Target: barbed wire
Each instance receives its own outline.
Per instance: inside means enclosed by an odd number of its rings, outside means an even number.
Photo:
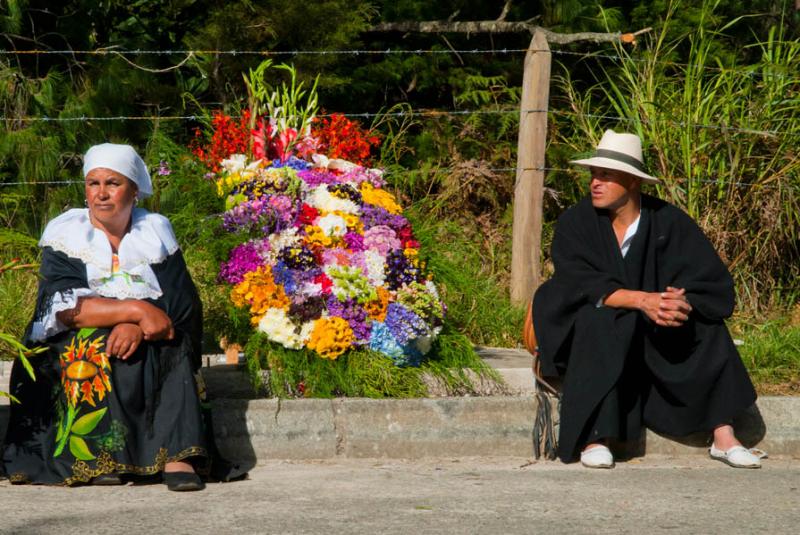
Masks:
[[[366,49],[297,50],[239,50],[199,49],[153,50],[147,49],[121,50],[100,48],[89,50],[46,50],[42,49],[24,50],[0,50],[0,56],[49,55],[74,55],[119,56],[142,55],[159,56],[182,55],[187,57],[180,63],[186,63],[191,57],[203,54],[229,56],[306,56],[347,55],[357,56],[365,55],[450,55],[473,54],[506,55],[532,52],[575,57],[590,59],[594,58],[655,64],[687,68],[693,64],[663,60],[654,61],[647,58],[637,58],[630,55],[619,55],[600,52],[580,52],[565,50],[526,48],[484,48],[462,49],[394,49],[390,48],[382,50]],[[764,76],[750,66],[738,67],[723,67],[708,65],[701,69],[716,72],[740,72],[752,76]],[[770,75],[779,78],[789,78],[788,74],[772,73]],[[162,72],[162,70],[156,70],[152,72]]]
[[[153,55],[157,56],[178,55],[197,55],[201,54],[239,56],[290,56],[313,55],[410,55],[433,54],[515,54],[528,52],[529,48],[467,49],[460,50],[454,49],[393,49],[389,48],[384,50],[364,49],[299,50],[278,51],[268,50],[141,50],[124,50],[106,49],[84,50],[43,50],[39,49],[31,50],[0,50],[0,55],[119,55],[123,56],[132,55]],[[550,50],[540,49],[529,49],[535,52],[547,52]]]
[[[518,109],[483,110],[432,110],[389,112],[364,112],[342,113],[327,113],[314,115],[319,118],[330,118],[336,116],[342,116],[353,118],[393,117],[416,116],[444,116],[515,114],[522,112]],[[176,115],[172,116],[108,116],[48,117],[44,116],[40,117],[26,116],[16,118],[5,116],[0,117],[0,121],[12,122],[16,121],[23,122],[63,122],[86,121],[123,121],[128,120],[135,121],[152,120],[150,121],[171,120],[198,121],[208,119],[206,115]],[[542,109],[523,110],[532,113],[549,111]],[[232,119],[241,119],[242,115],[228,115]],[[301,117],[294,115],[286,115],[286,119]]]
[[[669,119],[643,119],[611,115],[584,113],[578,111],[547,109],[527,109],[523,110],[515,109],[479,110],[425,110],[415,111],[381,112],[328,113],[315,115],[320,118],[330,118],[336,116],[366,119],[380,117],[434,117],[484,115],[503,115],[529,113],[545,113],[566,116],[578,116],[619,122],[634,123],[639,122],[643,124],[656,123],[670,124],[681,128],[711,129],[731,133],[739,133],[763,136],[777,136],[800,137],[800,131],[779,130],[775,129],[763,130],[716,124],[694,123]],[[0,121],[9,122],[80,122],[139,121],[200,121],[209,119],[204,115],[185,115],[159,116],[116,116],[38,117],[29,116],[15,117],[1,116]],[[241,119],[242,115],[229,115],[230,119]],[[289,115],[285,118],[292,118],[296,116]]]

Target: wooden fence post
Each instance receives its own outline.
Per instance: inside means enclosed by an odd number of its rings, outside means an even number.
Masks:
[[[518,144],[518,155],[514,196],[511,280],[511,301],[516,304],[526,304],[540,283],[541,271],[540,260],[544,171],[547,134],[547,115],[550,83],[551,55],[548,43],[544,32],[536,29],[525,57]]]

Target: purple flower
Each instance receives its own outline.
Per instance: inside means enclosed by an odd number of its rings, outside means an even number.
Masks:
[[[305,322],[320,318],[325,307],[324,297],[319,296],[310,296],[305,299],[299,300],[293,300],[292,304],[290,305],[289,314],[293,319],[299,323],[305,323]]]
[[[364,182],[369,182],[376,188],[383,188],[387,182],[382,178],[382,174],[379,170],[360,167],[354,169],[343,174],[342,178],[342,182],[351,182],[359,185]]]
[[[259,253],[255,244],[248,242],[237,246],[231,250],[228,261],[221,264],[218,280],[233,285],[241,283],[246,273],[255,271],[265,263]]]
[[[335,184],[339,182],[339,178],[338,176],[326,171],[308,170],[298,171],[298,177],[302,179],[307,185],[311,189],[323,184]]]
[[[406,346],[408,342],[418,337],[431,334],[424,320],[417,314],[398,303],[389,303],[387,310],[387,314],[385,320],[385,324],[397,342],[402,346]]]
[[[364,238],[361,234],[352,231],[348,231],[343,237],[347,248],[354,252],[363,251],[364,249]]]
[[[279,230],[282,226],[279,212],[266,200],[262,199],[253,200],[243,201],[223,214],[223,228],[230,232],[262,230],[266,234]]]
[[[407,219],[401,215],[393,215],[383,208],[378,206],[365,204],[362,207],[361,219],[366,229],[376,226],[387,226],[397,231],[403,228],[409,224]]]
[[[159,164],[159,168],[158,169],[157,174],[161,176],[167,176],[171,174],[171,170],[168,164],[165,160],[161,160]]]
[[[379,225],[370,228],[365,231],[363,242],[365,248],[375,250],[384,257],[392,250],[401,249],[401,242],[397,239],[396,234],[389,226]]]
[[[420,269],[414,266],[401,251],[390,251],[387,257],[387,281],[389,289],[396,290],[405,284],[420,280],[422,276]]]
[[[285,162],[283,162],[279,159],[274,159],[272,162],[272,167],[280,168],[281,167],[289,167],[296,170],[301,171],[306,170],[311,168],[313,164],[304,160],[298,158],[294,156],[290,156],[290,158]]]
[[[369,343],[371,326],[367,317],[367,313],[359,303],[353,299],[349,299],[343,302],[338,300],[335,296],[330,296],[327,303],[328,315],[341,317],[347,321],[354,333],[356,340],[356,345],[365,345]]]
[[[312,269],[316,266],[316,259],[312,251],[303,245],[302,247],[286,247],[279,252],[278,257],[280,261],[290,268],[304,271]]]

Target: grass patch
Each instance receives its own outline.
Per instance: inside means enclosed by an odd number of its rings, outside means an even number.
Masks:
[[[425,397],[428,393],[428,376],[444,387],[449,395],[476,393],[479,383],[487,381],[498,383],[502,381],[495,371],[490,368],[474,353],[471,343],[462,335],[455,333],[443,333],[436,341],[427,359],[418,367],[398,367],[386,356],[370,350],[351,351],[334,360],[323,359],[310,350],[290,350],[271,342],[262,334],[253,335],[245,348],[251,379],[258,388],[262,382],[262,370],[269,370],[268,385],[270,395],[283,398],[300,397],[330,398],[334,397],[401,398]]]
[[[771,395],[800,395],[800,323],[795,323],[789,317],[776,320],[772,320],[760,325],[747,325],[740,327],[740,337],[744,342],[739,348],[740,354],[759,393]]]

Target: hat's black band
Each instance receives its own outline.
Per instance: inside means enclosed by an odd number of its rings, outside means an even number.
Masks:
[[[637,159],[627,154],[616,151],[605,149],[597,149],[594,156],[597,157],[601,157],[616,160],[629,165],[644,173],[646,173],[643,163]]]

